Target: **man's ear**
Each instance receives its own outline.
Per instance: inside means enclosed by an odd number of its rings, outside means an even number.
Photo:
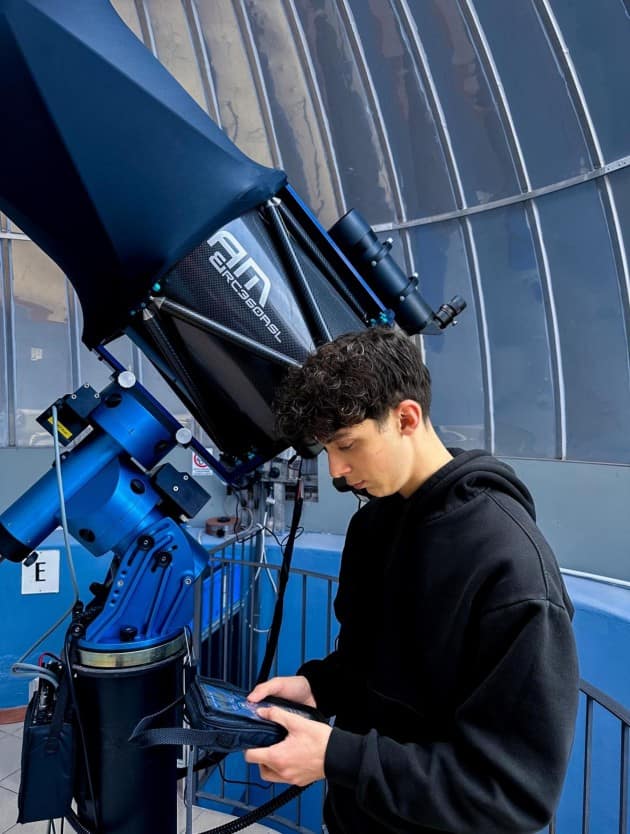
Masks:
[[[423,414],[421,406],[414,400],[408,399],[401,402],[395,410],[395,415],[402,435],[412,435],[423,422]]]

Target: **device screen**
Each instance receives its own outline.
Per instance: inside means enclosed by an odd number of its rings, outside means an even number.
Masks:
[[[201,687],[207,706],[211,709],[217,712],[227,713],[241,715],[249,717],[257,717],[256,710],[258,705],[249,701],[242,695],[237,692],[215,686],[204,682]]]
[[[313,712],[302,706],[283,699],[269,698],[256,703],[247,700],[246,696],[236,691],[203,682],[201,688],[208,708],[217,712],[246,716],[250,718],[260,718],[256,712],[259,707],[279,706],[286,710],[305,717],[314,718]]]

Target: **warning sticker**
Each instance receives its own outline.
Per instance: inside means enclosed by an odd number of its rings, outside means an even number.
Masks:
[[[197,452],[193,451],[192,455],[191,474],[195,477],[211,476],[213,474],[213,470],[209,465]],[[206,450],[209,455],[213,456],[213,449],[207,448]]]

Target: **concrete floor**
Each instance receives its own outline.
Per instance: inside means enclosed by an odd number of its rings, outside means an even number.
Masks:
[[[0,725],[0,834],[19,834],[45,834],[48,830],[48,822],[40,822],[23,825],[17,824],[17,796],[19,788],[22,723],[14,724]],[[193,807],[193,833],[202,832],[225,823],[234,818],[228,815]],[[273,829],[259,824],[255,824],[244,830],[250,834],[278,834]],[[185,807],[182,799],[179,804],[178,815],[180,823],[179,834],[185,834]],[[64,831],[69,834],[73,830],[67,823]],[[60,833],[60,828],[57,824],[56,832]]]

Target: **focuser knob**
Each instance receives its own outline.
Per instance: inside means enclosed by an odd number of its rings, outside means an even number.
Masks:
[[[460,296],[456,295],[449,302],[442,304],[435,314],[436,319],[440,322],[439,326],[442,329],[453,323],[457,315],[465,309],[466,303],[464,299]]]

